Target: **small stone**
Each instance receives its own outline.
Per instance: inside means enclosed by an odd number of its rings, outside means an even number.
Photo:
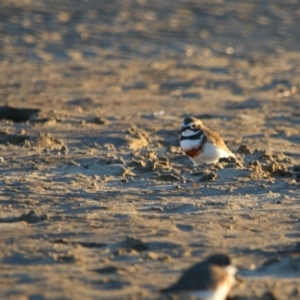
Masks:
[[[237,153],[246,154],[251,154],[254,152],[246,145],[242,144],[242,146],[241,144],[237,151]]]
[[[208,173],[203,175],[202,176],[199,180],[199,182],[207,181],[210,180],[214,180],[218,177],[216,173],[212,172]]]

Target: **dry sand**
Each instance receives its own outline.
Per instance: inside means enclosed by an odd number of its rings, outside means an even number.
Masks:
[[[174,282],[185,268],[214,252],[229,253],[241,271],[242,280],[232,292],[232,298],[238,300],[289,300],[300,298],[300,86],[300,48],[299,31],[300,3],[292,0],[247,1],[121,0],[100,1],[2,0],[0,6],[0,105],[31,110],[11,111],[4,107],[0,112],[1,120],[0,146],[1,150],[0,239],[0,299],[159,299],[158,290]],[[180,151],[178,139],[181,120],[186,115],[198,116],[208,126],[220,132],[230,149],[237,153],[238,163],[225,161],[209,166],[193,168],[191,162]]]

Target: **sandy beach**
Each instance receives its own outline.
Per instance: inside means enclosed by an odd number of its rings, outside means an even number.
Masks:
[[[143,300],[165,299],[157,292],[176,281],[184,269],[213,253],[228,253],[239,270],[241,279],[231,293],[231,300],[292,300],[300,298],[300,49],[299,29],[300,3],[292,0],[237,1],[217,0],[192,1],[109,0],[96,1],[4,0],[0,2],[0,182],[0,299],[32,300],[59,299]],[[195,168],[179,147],[180,125],[184,116],[195,116],[211,129],[217,130],[237,157],[236,162],[224,161]]]

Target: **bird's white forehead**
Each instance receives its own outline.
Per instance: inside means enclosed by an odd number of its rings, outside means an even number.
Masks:
[[[191,122],[187,124],[186,125],[183,121],[181,124],[181,127],[187,127],[192,125],[193,124],[197,122]]]
[[[201,124],[202,126],[202,124],[201,120],[194,119],[196,120],[192,121],[189,123],[188,124],[184,123],[184,120],[181,124],[181,127],[186,127],[190,126],[194,124]]]

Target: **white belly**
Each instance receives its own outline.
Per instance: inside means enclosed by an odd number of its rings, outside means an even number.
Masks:
[[[224,284],[220,286],[215,290],[213,291],[208,290],[206,291],[194,291],[188,294],[191,296],[197,299],[206,300],[224,300],[226,299],[228,295],[230,290],[230,286],[226,284]]]
[[[204,144],[203,150],[198,156],[193,158],[193,159],[197,164],[208,163],[216,163],[221,158],[234,156],[230,151],[228,154],[228,152],[222,149],[216,147],[212,144],[208,142]]]

